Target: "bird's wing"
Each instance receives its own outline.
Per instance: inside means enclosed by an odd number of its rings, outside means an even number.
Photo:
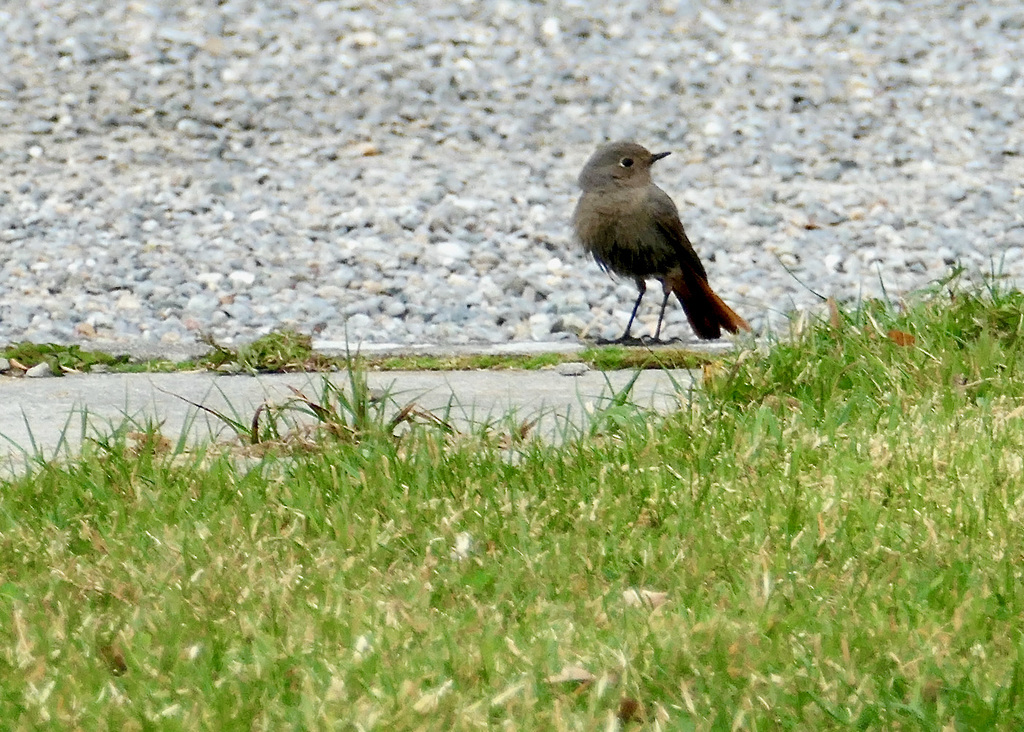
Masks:
[[[659,187],[652,185],[650,189],[649,202],[657,227],[676,252],[681,267],[698,275],[703,280],[707,281],[707,274],[702,263],[687,236],[680,220],[678,210],[671,198]]]

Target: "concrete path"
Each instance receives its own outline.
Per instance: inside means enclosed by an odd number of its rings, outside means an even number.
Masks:
[[[164,435],[175,440],[187,430],[190,440],[229,439],[232,433],[221,421],[185,401],[198,403],[233,416],[248,424],[258,406],[267,401],[279,405],[294,395],[288,387],[296,387],[315,401],[323,392],[323,374],[236,376],[197,373],[69,375],[64,377],[36,379],[0,377],[0,473],[9,475],[30,453],[51,456],[58,447],[75,451],[87,437],[108,433],[129,420],[141,425],[158,422]],[[587,413],[629,382],[634,371],[603,372],[590,370],[576,376],[566,376],[553,369],[540,371],[368,372],[369,387],[389,392],[394,410],[414,401],[419,408],[439,414],[450,405],[449,418],[457,428],[497,420],[513,412],[517,420],[541,418],[536,428],[543,435],[557,438],[560,426],[585,424]],[[677,405],[694,379],[690,371],[642,371],[632,391],[633,403],[665,411]],[[333,383],[347,387],[348,374],[340,372],[329,375]]]

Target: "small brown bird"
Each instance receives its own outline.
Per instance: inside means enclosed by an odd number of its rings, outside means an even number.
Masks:
[[[629,342],[631,328],[646,290],[646,279],[653,278],[662,282],[664,295],[654,341],[659,339],[666,306],[671,292],[677,296],[695,333],[702,339],[719,339],[723,328],[731,333],[750,329],[748,323],[728,306],[709,286],[705,269],[686,235],[676,207],[670,197],[652,181],[651,166],[671,153],[666,152],[654,154],[635,142],[621,141],[599,147],[583,168],[578,181],[583,192],[574,212],[574,229],[579,240],[602,268],[615,274],[634,279],[639,292],[624,334],[616,342]]]

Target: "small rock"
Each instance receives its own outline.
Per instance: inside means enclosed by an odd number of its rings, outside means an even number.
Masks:
[[[590,369],[589,365],[583,362],[565,362],[557,365],[555,370],[559,375],[573,377],[577,377],[587,373]]]
[[[119,310],[124,310],[133,311],[138,310],[141,306],[141,301],[134,293],[126,292],[117,299],[116,306]]]
[[[203,285],[208,289],[216,289],[218,285],[223,278],[223,274],[216,272],[203,272],[195,275],[195,280]]]
[[[44,378],[53,377],[54,374],[49,363],[41,362],[29,368],[25,373],[25,377],[30,378]]]
[[[747,219],[750,224],[754,226],[765,227],[772,227],[779,223],[781,217],[777,212],[758,207],[752,210],[749,214]]]
[[[372,325],[372,321],[370,317],[363,313],[354,313],[346,321],[346,325],[353,331],[363,331]]]
[[[785,153],[776,153],[769,156],[769,164],[775,174],[785,181],[790,180],[796,176],[800,160],[791,154]]]
[[[952,182],[943,187],[943,193],[948,200],[953,203],[963,201],[967,196],[967,191],[965,187],[959,183],[955,182]]]
[[[530,333],[533,340],[543,340],[551,334],[552,330],[553,320],[552,316],[547,313],[536,313],[528,318]]]
[[[817,172],[815,176],[817,179],[829,182],[834,182],[840,179],[845,169],[840,163],[833,163],[826,166]]]
[[[434,248],[435,254],[443,261],[462,261],[467,259],[469,255],[467,248],[461,244],[451,241],[437,243]]]

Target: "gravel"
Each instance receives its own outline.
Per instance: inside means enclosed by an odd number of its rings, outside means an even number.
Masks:
[[[1024,273],[1024,8],[1016,0],[978,3],[790,0],[768,10],[758,3],[432,1],[380,4],[286,0],[231,0],[215,3],[33,0],[0,7],[0,341],[84,342],[96,338],[174,345],[209,333],[223,341],[248,340],[282,326],[364,342],[465,344],[616,336],[622,330],[635,294],[632,283],[612,280],[579,252],[569,232],[577,172],[598,143],[625,137],[673,154],[656,169],[658,182],[673,196],[716,289],[761,332],[783,326],[787,312],[821,306],[816,292],[849,301],[886,294],[893,298],[934,281],[958,263],[974,278],[995,271],[1016,284]],[[667,334],[691,336],[677,305],[668,313]],[[643,310],[641,322],[653,331],[656,296]]]

